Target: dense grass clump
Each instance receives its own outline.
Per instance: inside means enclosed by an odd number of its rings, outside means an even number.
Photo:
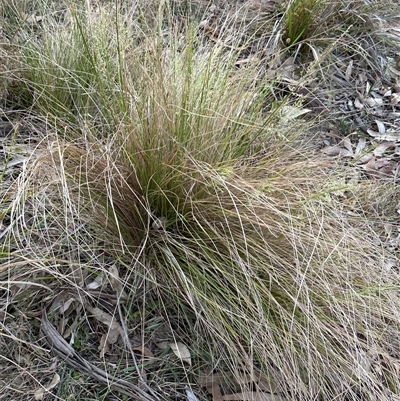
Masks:
[[[2,243],[4,297],[9,296],[20,319],[30,328],[31,355],[37,355],[37,372],[46,359],[38,330],[41,320],[42,336],[46,338],[47,316],[74,351],[114,376],[104,381],[113,389],[130,396],[125,380],[137,383],[150,399],[176,399],[190,387],[199,399],[215,399],[343,400],[390,400],[400,394],[397,371],[399,352],[394,345],[399,330],[396,263],[379,238],[383,214],[375,214],[373,194],[380,193],[388,214],[399,191],[393,186],[375,183],[343,184],[327,165],[306,153],[303,147],[307,124],[285,115],[286,99],[271,107],[274,82],[264,72],[262,62],[236,63],[244,51],[243,35],[234,47],[204,38],[195,23],[171,24],[171,8],[161,6],[150,16],[157,29],[151,35],[142,20],[149,15],[141,9],[108,4],[93,10],[71,4],[59,21],[48,15],[39,36],[19,45],[18,61],[27,98],[31,100],[31,118],[40,121],[46,132],[15,181],[2,191],[5,218],[10,223]],[[67,380],[61,379],[60,390],[88,400],[89,395],[73,381],[85,380],[88,365],[76,356]],[[190,353],[189,358],[176,351],[178,344]],[[293,44],[306,32],[291,33]],[[108,397],[101,388],[92,399]],[[37,376],[35,387],[46,387]],[[53,351],[65,356],[53,342]],[[134,351],[144,354],[139,362]],[[306,6],[299,0],[292,7]]]

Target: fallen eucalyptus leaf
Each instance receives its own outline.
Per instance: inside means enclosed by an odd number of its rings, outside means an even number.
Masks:
[[[56,386],[57,386],[60,381],[60,376],[56,373],[55,373],[51,381],[47,386],[41,387],[34,392],[34,396],[35,400],[43,400],[45,394],[47,393]]]
[[[323,153],[331,157],[337,156],[346,157],[351,157],[353,156],[353,152],[346,149],[342,147],[336,146],[330,146],[324,149],[323,148]]]
[[[386,132],[386,128],[383,122],[379,121],[380,120],[375,120],[375,122],[377,125],[379,134],[385,134]]]
[[[286,122],[290,121],[299,117],[312,111],[311,109],[303,108],[304,109],[293,106],[287,105],[282,108],[282,120]]]
[[[187,346],[181,342],[177,342],[171,343],[162,342],[157,344],[157,346],[161,349],[166,349],[169,347],[178,358],[187,363],[191,366],[191,355],[189,350]]]
[[[100,288],[103,284],[103,277],[99,275],[91,282],[87,285],[87,289],[94,290]]]
[[[382,157],[387,150],[388,149],[396,147],[394,142],[383,142],[374,149],[373,154],[374,156],[378,157]]]
[[[397,105],[400,101],[400,94],[398,93],[394,93],[392,94],[391,103],[393,105]]]
[[[360,110],[364,108],[364,105],[357,97],[354,102],[354,106],[358,109]]]
[[[352,59],[349,63],[349,65],[347,66],[345,74],[346,80],[350,80],[353,70],[353,61]]]
[[[342,142],[344,147],[349,153],[351,155],[353,155],[353,146],[350,139],[349,138],[345,138]]]
[[[154,355],[150,349],[146,347],[141,346],[137,346],[137,347],[132,348],[133,350],[141,352],[142,354],[150,360],[154,359]]]
[[[364,137],[360,137],[357,145],[355,151],[355,155],[360,155],[362,150],[366,147],[366,138]]]
[[[175,342],[177,343],[170,343],[170,346],[172,350],[178,358],[179,358],[184,362],[189,363],[187,364],[191,365],[191,355],[189,350],[187,346],[184,344],[180,342]]]
[[[113,289],[115,291],[120,294],[124,293],[123,292],[123,288],[122,281],[119,276],[119,272],[116,266],[114,265],[112,265],[109,271],[110,275],[110,280],[111,286]]]
[[[365,99],[365,103],[367,103],[367,105],[371,107],[382,106],[383,104],[383,99],[378,98],[374,98],[370,97],[370,98]]]
[[[53,312],[57,311],[58,313],[63,314],[69,309],[71,305],[76,299],[76,298],[69,293],[65,291],[63,291],[57,295],[54,299],[51,305],[50,310]]]
[[[103,357],[108,350],[108,345],[113,344],[117,341],[119,336],[123,337],[123,331],[121,326],[114,317],[107,313],[96,307],[92,308],[89,306],[85,306],[95,318],[100,322],[104,324],[109,327],[109,329],[106,334],[103,334],[99,347],[100,352],[100,356]]]

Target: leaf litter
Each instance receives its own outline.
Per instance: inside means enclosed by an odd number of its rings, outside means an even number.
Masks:
[[[157,347],[164,350],[170,348],[175,355],[183,362],[187,363],[188,365],[192,364],[190,351],[189,350],[187,346],[181,342],[159,342],[161,343],[157,343]]]

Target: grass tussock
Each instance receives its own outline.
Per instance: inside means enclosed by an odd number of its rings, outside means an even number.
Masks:
[[[283,105],[271,108],[273,83],[262,71],[261,63],[235,63],[243,51],[243,37],[238,37],[238,47],[203,39],[194,23],[166,30],[166,16],[175,14],[164,3],[149,17],[141,8],[119,8],[115,3],[93,11],[70,5],[61,22],[48,17],[39,36],[19,45],[18,60],[32,116],[46,123],[47,133],[24,165],[19,177],[2,191],[4,207],[1,218],[9,225],[2,235],[2,300],[4,304],[1,343],[14,351],[0,357],[0,366],[8,365],[7,374],[19,378],[9,391],[13,398],[26,384],[49,397],[55,371],[61,377],[57,395],[66,400],[68,393],[79,399],[105,399],[113,389],[130,397],[122,382],[138,383],[149,399],[179,399],[189,386],[200,400],[223,398],[247,399],[312,400],[391,400],[400,395],[398,376],[399,285],[395,259],[382,241],[380,230],[388,214],[392,218],[399,189],[387,184],[340,184],[327,166],[305,155],[301,146],[304,126],[295,119],[284,118]],[[43,384],[40,374],[49,357],[43,339],[43,309],[60,334],[80,356],[68,364],[55,363]],[[87,377],[106,377],[106,386],[95,387],[94,395],[87,394]],[[183,343],[190,352],[190,364],[167,350]],[[106,375],[90,376],[81,357],[106,371]],[[212,392],[206,375],[224,377]],[[158,27],[152,35],[142,35],[152,23]],[[381,196],[381,209],[377,213],[375,196]],[[23,370],[32,365],[28,379]],[[53,345],[53,353],[64,354]],[[14,358],[17,351],[27,357]],[[140,21],[150,17],[149,25]]]

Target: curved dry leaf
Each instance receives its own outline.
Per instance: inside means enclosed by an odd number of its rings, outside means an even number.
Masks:
[[[354,102],[354,106],[358,109],[360,110],[364,108],[364,105],[357,97]]]
[[[345,148],[351,152],[353,152],[353,145],[349,137],[343,139],[342,143]]]
[[[49,310],[53,312],[56,311],[61,314],[65,314],[65,312],[69,309],[71,305],[76,299],[75,297],[66,291],[63,291],[57,295],[54,299]]]
[[[384,142],[379,145],[374,149],[373,154],[374,156],[378,157],[382,157],[386,151],[387,149],[394,148],[395,146],[395,142],[391,141],[393,142]]]
[[[328,156],[332,157],[336,156],[347,157],[351,157],[353,156],[353,152],[346,149],[342,147],[336,146],[331,146],[324,149],[323,148],[323,153],[324,153]]]
[[[112,287],[115,292],[122,294],[123,292],[123,287],[122,282],[119,276],[119,272],[116,266],[114,265],[113,264],[110,268],[109,273],[109,279]]]
[[[104,358],[105,355],[109,350],[107,342],[107,334],[103,334],[100,340],[100,343],[98,347],[98,350],[100,350],[100,358]]]
[[[380,120],[375,120],[376,126],[377,124],[379,134],[385,134],[386,130],[386,128],[383,122],[379,121]]]
[[[95,307],[94,309],[88,306],[86,307],[93,316],[94,317],[100,322],[106,325],[111,328],[116,328],[120,330],[122,333],[122,329],[120,325],[117,321],[115,317],[105,312],[99,308]]]
[[[170,343],[171,350],[175,353],[174,354],[184,362],[189,363],[187,364],[191,365],[191,355],[189,350],[188,347],[184,344],[180,342],[175,342],[177,343]]]
[[[149,361],[153,361],[155,357],[154,356],[154,355],[150,349],[146,347],[141,346],[137,346],[137,347],[132,348],[133,350],[141,352],[143,356],[148,358]]]
[[[347,66],[345,74],[346,80],[350,80],[351,77],[353,72],[353,60],[351,60],[348,66]]]
[[[362,156],[358,158],[357,157],[356,163],[360,165],[362,165],[369,162],[370,160],[374,158],[375,157],[371,154],[367,154]]]
[[[384,159],[377,159],[373,157],[369,162],[362,166],[367,173],[371,174],[375,177],[380,177],[385,178],[393,174],[398,168],[398,162]]]
[[[330,146],[324,149],[323,148],[323,153],[324,153],[329,156],[334,157],[332,156],[337,156],[339,155],[342,148],[341,148],[337,146]]]
[[[98,288],[102,287],[103,283],[103,277],[100,275],[99,275],[91,282],[87,285],[87,289],[92,290],[98,289]]]
[[[398,93],[393,93],[391,99],[391,104],[393,105],[397,105],[400,101],[400,94]]]
[[[158,348],[159,348],[163,350],[167,349],[168,347],[169,349],[169,343],[164,342],[160,342],[156,344]]]
[[[123,331],[121,325],[117,321],[115,317],[107,313],[96,307],[92,308],[89,306],[85,306],[90,312],[93,316],[95,318],[100,322],[104,324],[109,327],[109,329],[104,338],[104,340],[102,336],[102,341],[100,345],[99,349],[102,355],[107,351],[106,346],[109,344],[114,344],[118,339],[119,335],[123,336]]]
[[[365,98],[365,102],[368,106],[372,107],[381,106],[383,105],[383,99],[378,98],[374,98],[370,97],[366,99]]]
[[[366,138],[364,137],[360,137],[357,145],[355,151],[355,155],[360,155],[362,150],[366,147]]]
[[[176,356],[184,362],[189,363],[187,364],[191,365],[191,355],[189,350],[187,346],[181,342],[177,342],[171,343],[162,342],[157,344],[157,345],[160,349],[164,349],[171,348],[171,349]]]
[[[288,105],[287,105],[282,108],[282,121],[287,122],[297,118],[312,111],[311,109],[305,108],[299,108],[294,106]]]
[[[45,394],[47,393],[56,386],[57,386],[60,381],[60,376],[56,373],[55,373],[51,381],[47,386],[41,387],[34,392],[34,399],[37,400],[41,400],[43,399]]]

